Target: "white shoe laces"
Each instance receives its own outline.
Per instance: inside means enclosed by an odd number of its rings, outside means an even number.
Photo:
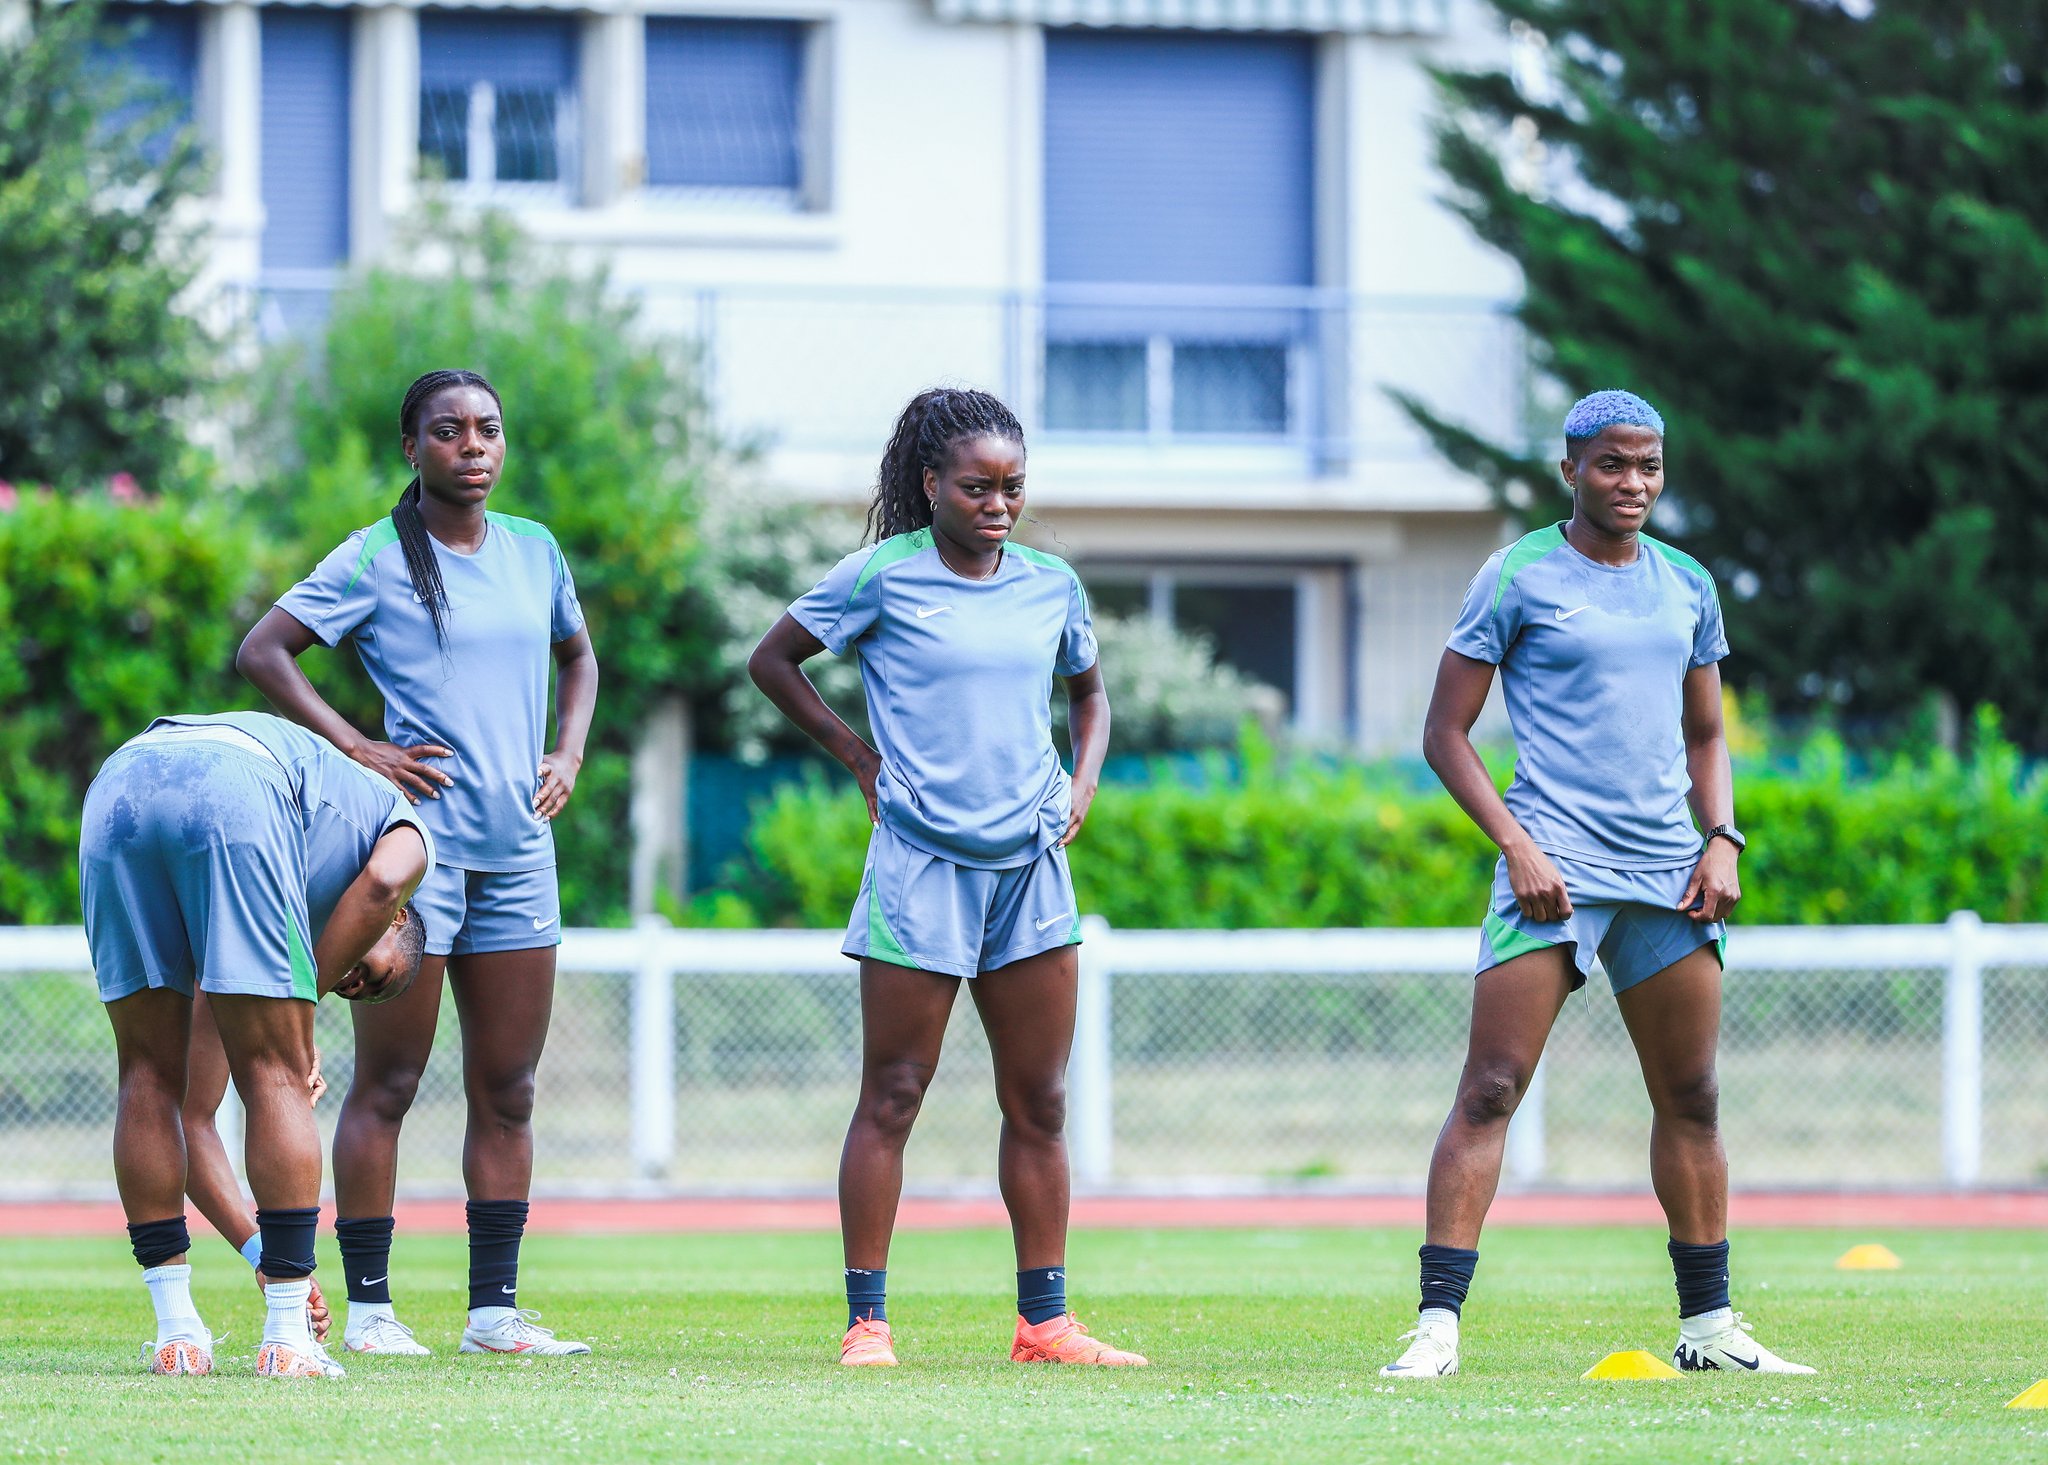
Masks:
[[[411,1341],[414,1337],[414,1330],[401,1322],[394,1316],[380,1314],[367,1319],[357,1331],[358,1336],[380,1345],[385,1345],[402,1340]],[[391,1337],[392,1332],[401,1337]]]

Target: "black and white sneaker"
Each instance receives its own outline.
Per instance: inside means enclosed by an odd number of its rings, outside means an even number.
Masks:
[[[1783,1360],[1749,1336],[1752,1328],[1737,1311],[1723,1309],[1681,1321],[1681,1335],[1672,1355],[1675,1367],[1684,1372],[1709,1371],[1751,1372],[1798,1375],[1815,1375],[1816,1369]]]
[[[1380,1376],[1392,1378],[1434,1379],[1455,1375],[1459,1368],[1459,1338],[1455,1324],[1446,1326],[1432,1319],[1419,1320],[1416,1329],[1402,1336],[1403,1341],[1413,1340],[1398,1359],[1380,1370]]]

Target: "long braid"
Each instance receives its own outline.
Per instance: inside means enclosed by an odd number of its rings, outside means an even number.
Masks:
[[[448,607],[445,588],[436,555],[420,509],[423,487],[417,471],[390,513],[402,549],[413,591],[428,612],[438,644],[445,648]],[[486,378],[474,371],[446,369],[427,372],[415,380],[405,393],[400,412],[402,436],[415,436],[418,417],[426,403],[439,392],[455,386],[476,386],[489,393],[502,409],[502,401]]]
[[[899,416],[882,459],[867,518],[867,537],[877,541],[930,525],[933,509],[923,490],[923,470],[944,474],[953,445],[965,439],[989,436],[1024,444],[1022,425],[1008,407],[992,394],[972,389],[931,388],[913,397]]]

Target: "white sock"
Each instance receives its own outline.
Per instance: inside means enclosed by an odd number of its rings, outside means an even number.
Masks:
[[[347,1331],[354,1332],[360,1326],[380,1318],[395,1320],[395,1305],[389,1302],[358,1302],[352,1301],[348,1303],[347,1318]]]
[[[144,1269],[142,1279],[150,1294],[156,1317],[158,1347],[177,1339],[200,1340],[208,1336],[190,1295],[191,1264],[184,1263]]]
[[[1707,1338],[1725,1329],[1733,1323],[1733,1308],[1722,1308],[1689,1317],[1681,1317],[1681,1337],[1696,1340]]]
[[[1421,1310],[1418,1316],[1418,1326],[1440,1334],[1447,1333],[1451,1342],[1455,1344],[1458,1340],[1460,1320],[1459,1314],[1445,1308],[1427,1308]]]
[[[306,1311],[310,1290],[310,1281],[304,1278],[289,1280],[272,1280],[264,1290],[267,1311],[263,1337],[263,1343],[278,1343],[300,1350],[309,1350],[312,1344]]]
[[[469,1309],[468,1320],[470,1326],[480,1332],[490,1331],[505,1325],[515,1317],[517,1310],[512,1308],[496,1306]]]

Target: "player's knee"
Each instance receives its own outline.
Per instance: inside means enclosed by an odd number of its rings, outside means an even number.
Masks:
[[[1063,1134],[1067,1108],[1066,1092],[1063,1080],[1055,1077],[1040,1085],[1025,1087],[1007,1087],[998,1095],[1004,1120],[1012,1129],[1038,1138],[1053,1139]]]
[[[371,1117],[382,1124],[397,1125],[405,1118],[417,1095],[423,1072],[423,1066],[404,1064],[373,1071],[358,1067],[347,1098],[348,1108],[367,1110]]]
[[[499,1075],[493,1075],[472,1086],[472,1103],[500,1125],[519,1128],[530,1123],[535,1106],[536,1082],[535,1069],[527,1067]]]
[[[896,1138],[907,1137],[918,1114],[932,1071],[923,1065],[899,1063],[885,1065],[871,1072],[863,1088],[860,1118],[885,1135]]]
[[[1718,1078],[1714,1069],[1710,1067],[1665,1083],[1661,1109],[1664,1117],[1704,1128],[1715,1128],[1718,1123]]]
[[[186,1076],[181,1066],[167,1061],[158,1061],[146,1055],[124,1057],[119,1069],[118,1100],[123,1107],[146,1106],[182,1110],[186,1091]]]
[[[1518,1066],[1508,1062],[1489,1062],[1472,1065],[1460,1086],[1456,1110],[1468,1125],[1486,1127],[1506,1122],[1512,1116],[1528,1083],[1529,1074]]]

